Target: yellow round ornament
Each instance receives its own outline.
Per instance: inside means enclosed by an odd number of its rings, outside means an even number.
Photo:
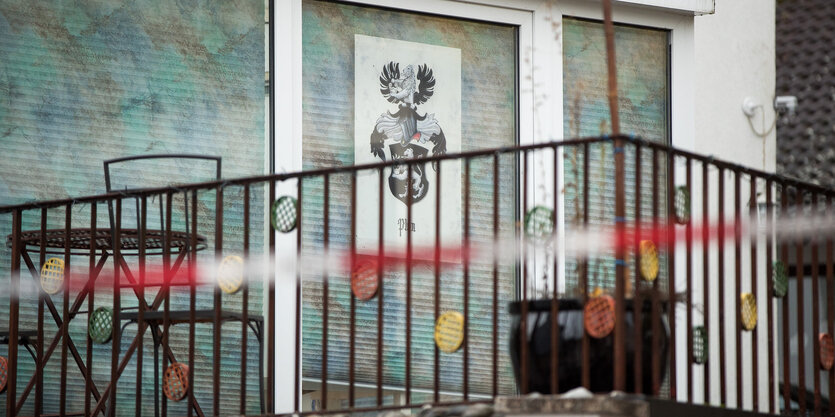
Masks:
[[[62,259],[53,257],[48,259],[43,266],[40,273],[40,280],[42,288],[46,293],[51,295],[57,293],[62,289],[64,280],[64,272],[65,264]]]
[[[657,278],[659,270],[659,264],[657,250],[655,244],[650,240],[642,240],[640,244],[639,251],[640,255],[639,266],[642,277],[647,281],[653,281]]]
[[[442,314],[438,319],[436,323],[434,336],[436,344],[441,351],[448,353],[455,353],[461,346],[464,339],[464,318],[461,313],[454,311],[449,311]]]
[[[243,282],[243,260],[241,257],[234,255],[229,255],[223,259],[218,268],[217,282],[222,291],[228,294],[234,294],[240,290]]]
[[[757,321],[757,307],[756,300],[753,294],[749,293],[743,293],[741,296],[741,315],[742,325],[745,330],[752,330],[756,327]]]

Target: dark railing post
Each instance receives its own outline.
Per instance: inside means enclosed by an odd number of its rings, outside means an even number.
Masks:
[[[801,237],[795,240],[796,259],[795,263],[796,269],[796,281],[797,301],[795,305],[801,307],[797,309],[797,328],[798,332],[796,341],[797,343],[797,362],[798,388],[799,396],[798,400],[800,412],[806,413],[806,400],[805,367],[804,326],[805,326],[804,313],[804,276],[803,272],[804,258],[804,241]],[[799,219],[803,215],[804,209],[804,201],[803,203],[804,190],[800,188],[795,188],[796,194],[794,217]]]
[[[675,292],[676,278],[675,270],[676,265],[675,254],[676,250],[675,231],[676,224],[675,217],[675,155],[669,151],[665,151],[667,162],[667,175],[668,179],[667,198],[667,217],[666,221],[668,240],[668,302],[667,306],[668,324],[670,329],[669,346],[669,387],[670,397],[673,401],[677,399],[677,368],[676,319],[676,290]]]
[[[114,263],[113,302],[113,331],[111,353],[111,376],[109,385],[110,389],[110,397],[109,406],[107,410],[108,416],[112,417],[116,417],[116,397],[119,373],[120,333],[121,311],[120,284],[120,275],[122,258],[121,249],[121,235],[122,199],[117,197],[116,201],[115,226],[113,229],[112,244]]]
[[[692,254],[693,250],[692,237],[692,216],[688,216],[685,227],[686,259],[686,332],[687,356],[686,361],[687,365],[686,369],[687,377],[687,402],[693,404],[693,387],[694,383],[693,356],[693,303],[692,294],[695,286],[694,283],[692,269]],[[686,159],[686,187],[687,195],[692,197],[692,166],[691,160],[688,156]],[[683,210],[690,211],[692,207],[685,207]],[[676,194],[673,198],[677,198]]]
[[[63,289],[62,324],[61,329],[62,337],[61,360],[60,389],[59,412],[62,416],[66,414],[67,371],[69,332],[69,299],[71,276],[70,238],[72,225],[72,203],[65,206],[65,223],[64,225],[66,238],[64,244],[64,272]]]
[[[790,364],[791,360],[789,336],[788,330],[789,328],[789,297],[787,292],[782,298],[782,349],[783,355],[782,359],[783,369],[783,403],[786,410],[790,409],[791,399],[790,387],[791,381]],[[788,209],[788,194],[786,182],[780,181],[780,214],[782,218],[786,218]],[[779,242],[780,248],[780,258],[784,268],[787,268],[789,255],[789,245],[786,238],[781,238]],[[786,271],[787,276],[789,271]]]
[[[710,242],[709,225],[710,221],[709,190],[709,170],[710,166],[707,162],[702,162],[702,228],[703,280],[702,298],[703,302],[703,314],[702,323],[708,343],[704,346],[706,358],[710,358],[710,306],[710,283],[711,279],[709,258],[710,252]],[[703,400],[704,404],[709,405],[711,401],[710,394],[710,369],[712,364],[709,359],[703,364],[704,372],[704,389]],[[722,305],[721,302],[716,305]]]
[[[819,336],[820,332],[819,313],[819,269],[818,243],[817,234],[811,234],[811,254],[812,318],[813,364],[814,409],[815,417],[821,415],[820,351]],[[817,220],[820,218],[818,214],[818,194],[815,192],[810,193],[811,201],[811,218]],[[802,268],[803,264],[798,264],[798,268]]]
[[[44,318],[44,298],[45,294],[39,287],[38,291],[38,316],[37,320],[38,332],[37,360],[36,373],[35,415],[41,415],[43,408],[43,394],[44,389],[42,368],[44,361],[44,344],[45,344],[43,324]],[[41,208],[41,219],[39,245],[39,261],[38,266],[42,268],[46,261],[46,232],[48,221],[48,210],[45,208]],[[85,378],[85,410],[89,416],[89,401],[91,378]],[[87,357],[89,370],[92,363],[92,346],[88,343],[88,348]],[[93,305],[93,293],[91,292],[89,300],[89,311],[92,311]]]
[[[616,273],[615,288],[615,303],[616,309],[614,335],[614,390],[625,391],[626,381],[626,341],[624,313],[625,293],[625,265],[626,249],[620,240],[624,236],[625,226],[624,145],[620,136],[617,86],[616,57],[611,0],[604,0],[603,5],[607,58],[608,80],[608,96],[612,129],[612,133],[615,137],[614,143],[615,181],[615,230],[619,243],[615,250],[615,269]],[[671,386],[675,387],[674,382],[671,378]]]
[[[773,307],[774,303],[773,282],[773,233],[774,229],[773,218],[773,213],[772,190],[773,184],[771,179],[766,179],[766,224],[771,225],[766,230],[766,247],[765,251],[766,255],[766,290],[768,326],[767,331],[768,359],[768,409],[770,414],[776,414],[775,404],[776,400],[774,387],[775,383],[774,340],[774,314]]]
[[[833,241],[830,234],[827,234],[826,245],[826,274],[827,290],[826,294],[827,322],[827,333],[831,336],[835,335],[835,282],[833,275]],[[830,401],[835,400],[835,371],[831,370],[828,374],[829,397]],[[826,200],[826,209],[825,216],[828,220],[833,214],[832,207],[833,201],[833,197],[831,193],[827,193]]]
[[[22,210],[15,210],[13,213],[12,236],[11,267],[11,275],[9,295],[10,299],[9,322],[8,369],[7,373],[6,396],[6,416],[16,416],[16,411],[15,402],[17,393],[16,389],[18,354],[20,278],[20,261],[21,253],[23,249],[21,245],[22,221]]]
[[[718,167],[718,186],[717,191],[718,213],[718,249],[717,253],[718,277],[717,283],[718,289],[718,300],[717,307],[718,311],[719,339],[719,362],[720,404],[727,407],[727,390],[726,377],[727,373],[726,360],[726,352],[725,315],[727,308],[725,297],[725,289],[727,284],[725,280],[725,241],[726,237],[725,222],[725,173],[724,168]]]
[[[751,336],[752,343],[751,346],[752,370],[751,379],[753,411],[759,412],[759,367],[758,353],[759,343],[757,325],[752,329]],[[749,234],[750,242],[750,266],[751,264],[750,277],[751,292],[756,298],[758,295],[758,267],[757,233],[753,232]],[[749,223],[752,230],[758,229],[757,220],[757,209],[758,211],[756,176],[750,175],[749,206]],[[772,301],[768,298],[767,302]],[[758,308],[758,316],[760,311]]]
[[[742,326],[742,314],[740,298],[742,291],[741,283],[742,278],[741,241],[741,178],[740,171],[734,170],[734,259],[735,263],[734,268],[734,285],[733,295],[735,300],[734,304],[736,307],[735,320],[736,326],[734,336],[736,378],[735,376],[736,388],[736,407],[740,409],[744,408],[743,396],[742,347],[741,349],[743,327]]]

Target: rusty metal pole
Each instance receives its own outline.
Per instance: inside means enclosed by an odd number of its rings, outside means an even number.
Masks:
[[[616,233],[619,239],[624,238],[625,228],[624,150],[623,140],[620,138],[615,47],[611,0],[604,0],[603,5],[607,58],[608,80],[608,96],[611,119],[611,126],[614,140],[615,176],[615,221]],[[624,391],[626,386],[626,367],[624,310],[625,300],[625,258],[626,252],[622,245],[618,245],[616,251],[616,277],[615,290],[616,310],[614,360],[614,390]]]

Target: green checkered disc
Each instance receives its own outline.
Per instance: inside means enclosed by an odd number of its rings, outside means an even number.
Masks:
[[[297,222],[297,201],[295,198],[288,196],[283,196],[273,202],[271,210],[271,224],[274,229],[283,233],[287,233],[295,229]]]
[[[554,232],[553,210],[547,207],[539,205],[534,207],[525,214],[525,232],[527,236],[534,238],[544,238],[549,236]]]
[[[708,338],[706,330],[704,326],[695,326],[692,333],[693,341],[693,362],[697,364],[706,364],[708,357]]]
[[[676,190],[674,205],[675,213],[675,219],[678,224],[687,224],[690,220],[690,206],[691,204],[689,191],[686,186],[678,186]]]
[[[98,307],[90,316],[88,324],[88,332],[92,341],[96,343],[103,344],[109,341],[112,335],[113,321],[113,313],[112,309],[105,307]]]
[[[773,265],[772,271],[773,289],[773,293],[774,297],[780,298],[784,297],[787,293],[788,287],[788,280],[786,268],[784,263],[780,261],[775,261]]]

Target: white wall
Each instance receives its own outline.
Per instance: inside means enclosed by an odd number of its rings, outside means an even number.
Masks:
[[[775,171],[775,151],[776,135],[774,130],[764,139],[754,133],[741,109],[744,98],[751,97],[765,108],[765,130],[761,111],[757,111],[753,119],[754,125],[760,133],[768,129],[774,121],[773,101],[775,92],[775,0],[717,0],[714,14],[695,17],[696,92],[695,96],[696,142],[694,150],[699,153],[714,155],[718,158],[736,161],[749,166],[771,172]]]

